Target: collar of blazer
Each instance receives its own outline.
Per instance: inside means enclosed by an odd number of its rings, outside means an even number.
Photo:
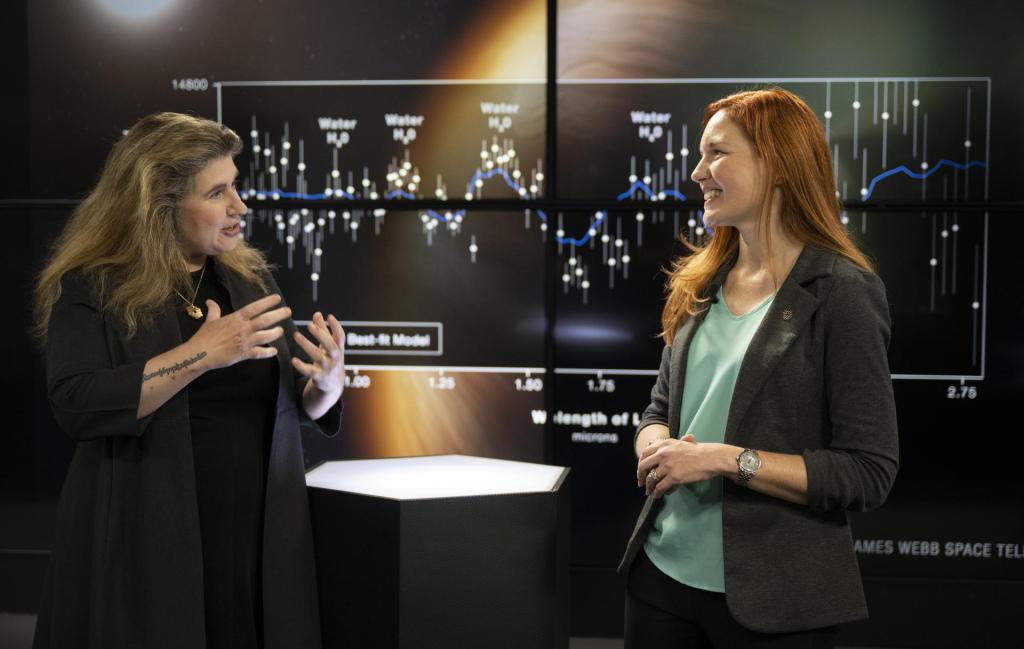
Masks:
[[[751,404],[785,353],[800,334],[820,305],[824,297],[816,284],[817,280],[831,275],[837,257],[835,253],[807,244],[780,288],[745,354],[735,386],[725,433],[725,443],[731,443],[736,438],[737,430]],[[683,343],[673,359],[672,383],[679,382],[678,390],[671,390],[673,397],[669,404],[671,422],[678,426],[681,393],[690,343],[707,310],[682,325],[675,338]],[[722,267],[705,290],[706,297],[715,295],[737,260],[734,254]]]

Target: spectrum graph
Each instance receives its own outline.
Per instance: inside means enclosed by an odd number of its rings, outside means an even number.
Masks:
[[[244,136],[246,146],[238,161],[243,197],[259,201],[289,199],[318,200],[384,200],[512,198],[535,199],[544,196],[544,91],[540,84],[373,82],[225,82],[218,84],[218,113],[222,121]]]
[[[989,160],[991,83],[987,78],[909,78],[581,79],[559,81],[559,193],[577,198],[621,202],[624,208],[590,215],[557,216],[560,230],[594,232],[593,223],[614,223],[611,242],[622,253],[592,258],[582,275],[579,253],[593,245],[589,238],[560,240],[559,253],[563,255],[562,281],[568,287],[580,288],[587,277],[585,297],[593,306],[585,313],[563,297],[559,320],[567,336],[560,341],[564,365],[595,368],[641,368],[628,360],[652,356],[656,344],[602,345],[596,356],[585,343],[574,349],[574,332],[584,331],[587,318],[603,317],[622,340],[629,337],[612,310],[599,316],[604,303],[620,304],[631,297],[607,293],[612,282],[594,282],[596,276],[627,282],[625,259],[642,282],[663,281],[661,270],[672,256],[664,242],[681,237],[694,244],[705,238],[699,192],[688,177],[697,163],[703,107],[713,100],[740,90],[777,86],[799,93],[819,116],[832,156],[837,199],[842,200],[841,221],[872,257],[887,285],[900,333],[893,342],[895,378],[979,377],[984,376],[988,214],[963,210],[962,203],[987,200],[990,188]],[[903,212],[878,212],[890,203],[902,206]],[[644,291],[643,301],[653,305],[661,298]],[[912,205],[921,205],[920,212],[905,212]]]
[[[618,187],[614,197],[662,201],[686,201],[683,191],[689,175],[699,158],[698,148],[703,108],[713,100],[740,90],[776,86],[788,89],[803,97],[820,118],[831,150],[838,198],[847,203],[920,202],[952,202],[988,199],[989,191],[991,80],[987,78],[894,77],[886,78],[787,78],[620,80],[560,80],[559,100],[567,108],[560,113],[560,148],[569,154],[560,159],[560,187],[569,195],[585,198],[609,198],[608,187]],[[602,123],[605,136],[585,157],[572,154],[591,137],[593,123]],[[632,151],[624,161],[622,151]]]
[[[397,284],[388,280],[384,241],[401,240],[400,248],[422,268],[443,261],[450,273],[415,291],[429,296],[459,276],[468,293],[485,291],[498,275],[528,263],[536,274],[549,244],[557,264],[548,270],[558,292],[557,367],[562,373],[649,373],[656,364],[661,345],[655,337],[666,264],[682,250],[678,237],[697,244],[706,236],[689,174],[694,166],[703,103],[740,86],[722,81],[695,83],[640,83],[588,82],[561,86],[562,118],[573,122],[563,127],[560,189],[587,199],[599,187],[614,208],[585,212],[528,206],[544,192],[540,115],[524,106],[543,102],[537,86],[461,85],[420,88],[377,86],[371,109],[359,102],[367,86],[224,85],[220,91],[223,117],[249,126],[247,151],[240,159],[243,195],[253,209],[245,220],[246,237],[270,249],[309,308],[356,309],[362,321],[438,323],[452,341],[467,340],[480,333],[456,333],[450,323],[480,319],[476,310],[458,317],[455,306],[426,318],[410,312],[384,314],[363,304],[333,307],[351,282],[352,268],[378,295]],[[971,159],[972,138],[987,144],[987,85],[979,80],[789,80],[819,113],[832,150],[842,222],[877,262],[903,334],[893,346],[896,378],[981,377],[984,373],[988,214],[960,209],[958,203],[987,194],[988,158]],[[483,362],[477,354],[458,355],[457,342],[438,357],[416,359],[413,364],[443,367],[504,367],[526,379],[543,365],[542,358],[523,364],[521,352]],[[400,210],[402,200],[453,197],[466,201],[493,196],[525,201],[523,210],[498,214],[462,209]],[[624,89],[626,135],[606,129],[607,137],[573,142],[574,133],[588,125],[574,109],[609,111]],[[428,141],[431,106],[439,102],[464,119],[458,134]],[[880,213],[874,205],[886,201],[922,204],[920,212]],[[960,161],[931,155],[937,149],[947,155],[954,138],[962,147]],[[323,207],[286,207],[292,198],[325,202]],[[380,207],[356,209],[344,205],[349,200],[380,201]],[[620,164],[599,164],[605,149],[616,150]],[[396,359],[374,359],[370,349],[368,364],[385,366]],[[488,235],[500,219],[504,235]],[[357,112],[329,108],[342,105],[361,106]],[[512,240],[519,253],[514,259],[506,255]],[[445,292],[424,303],[445,303]],[[376,118],[376,129],[360,126]]]

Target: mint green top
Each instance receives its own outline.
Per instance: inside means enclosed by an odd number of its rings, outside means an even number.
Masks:
[[[694,335],[688,353],[680,422],[680,436],[693,433],[698,443],[723,442],[733,392],[743,358],[774,297],[770,297],[745,315],[736,316],[728,308],[719,289],[718,300],[711,305],[703,323]],[[665,574],[684,584],[709,591],[725,592],[721,512],[723,483],[720,476],[704,481],[680,486],[676,491],[664,497],[664,503],[643,546],[651,561]]]

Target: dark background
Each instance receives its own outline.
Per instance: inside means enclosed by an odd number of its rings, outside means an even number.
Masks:
[[[1018,243],[1024,235],[1024,193],[1019,184],[1024,133],[1017,125],[1024,102],[1024,55],[1016,43],[1021,11],[1009,3],[902,2],[828,3],[710,2],[633,4],[596,0],[559,3],[550,68],[562,78],[980,76],[992,78],[990,199],[903,205],[897,196],[871,207],[871,218],[891,225],[875,239],[862,238],[890,289],[894,310],[893,362],[899,367],[964,367],[965,326],[922,310],[911,259],[931,239],[929,214],[954,209],[974,225],[988,220],[985,379],[962,382],[977,395],[960,399],[960,380],[895,380],[901,442],[901,471],[885,508],[853,518],[855,539],[891,541],[893,554],[860,554],[873,619],[844,631],[847,644],[926,647],[1018,646],[1011,626],[1024,601],[1024,559],[945,557],[946,543],[1011,543],[1024,552],[1024,481],[1015,461],[1023,452],[1018,400],[1024,389],[1024,303],[1019,285]],[[181,1],[174,9],[190,19],[184,35],[137,34],[144,47],[107,27],[92,32],[77,28],[95,3],[9,2],[2,29],[4,98],[0,105],[4,127],[0,214],[6,236],[8,315],[3,321],[7,416],[0,444],[0,611],[35,611],[50,545],[55,503],[73,448],[50,418],[40,357],[29,336],[32,279],[67,214],[94,180],[112,140],[137,117],[157,109],[189,110],[212,117],[209,97],[174,95],[166,82],[175,76],[216,79],[428,79],[440,69],[454,37],[474,25],[473,3],[375,3],[371,5],[230,3],[213,7]],[[653,377],[613,374],[614,392],[595,375],[555,373],[555,368],[655,369],[662,268],[682,246],[670,242],[676,211],[684,224],[692,210],[656,205],[624,206],[613,199],[623,183],[616,180],[605,192],[548,193],[541,204],[553,223],[561,212],[567,234],[575,237],[599,209],[623,220],[625,236],[637,243],[632,223],[636,209],[662,213],[663,223],[645,225],[643,249],[633,249],[629,280],[618,275],[612,290],[597,252],[580,251],[593,275],[585,306],[579,290],[564,291],[561,276],[568,251],[535,230],[511,247],[522,253],[488,269],[509,286],[504,300],[544,317],[544,333],[517,338],[531,360],[548,368],[544,383],[549,412],[641,412]],[[632,426],[589,427],[588,431],[617,434],[617,442],[574,443],[579,427],[554,425],[548,417],[545,460],[573,467],[573,636],[621,634],[621,583],[612,571],[641,500],[632,483]],[[568,161],[611,155],[628,160],[634,126],[587,119],[587,108],[549,90],[548,118],[546,163],[569,181]],[[938,542],[939,556],[901,554],[898,541]],[[482,280],[459,288],[471,303],[486,292]],[[367,29],[400,11],[404,17],[398,27]],[[118,52],[127,47],[150,54],[127,61]],[[529,282],[516,282],[522,264],[532,265]],[[524,409],[522,423],[510,419],[508,435],[529,423]],[[405,236],[410,252],[422,244],[413,236]],[[482,355],[474,364],[496,364]],[[622,173],[599,168],[612,179]],[[282,277],[299,291],[299,280]]]

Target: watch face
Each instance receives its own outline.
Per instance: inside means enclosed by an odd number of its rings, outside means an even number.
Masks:
[[[741,453],[739,460],[739,464],[744,470],[754,472],[760,467],[761,461],[757,453],[753,451],[748,450]]]

